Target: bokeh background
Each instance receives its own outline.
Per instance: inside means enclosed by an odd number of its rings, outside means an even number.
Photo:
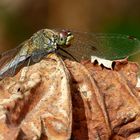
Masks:
[[[140,38],[140,0],[0,0],[0,53],[8,49],[16,47],[20,43],[27,39],[35,32],[43,28],[66,28],[83,31],[90,32],[96,32],[117,33],[133,35]]]

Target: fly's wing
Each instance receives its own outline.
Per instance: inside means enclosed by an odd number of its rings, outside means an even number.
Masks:
[[[12,63],[10,63],[12,59],[13,60],[15,57],[16,56],[17,56],[21,49],[25,43],[25,42],[21,44],[17,47],[13,49],[8,51],[1,54],[0,55],[0,79],[1,79],[7,76],[13,76],[15,73],[16,69],[18,66],[18,65],[21,61],[22,58],[24,63],[25,59],[23,59],[23,57],[26,58],[28,57],[24,56],[18,56],[16,60],[16,64],[12,66]],[[4,67],[7,67],[8,70],[7,71],[3,73],[4,72],[1,72]]]
[[[17,55],[20,50],[22,46],[21,45],[19,46],[18,47],[5,52],[0,54],[0,70],[2,68],[8,63]]]
[[[136,38],[129,36],[125,35],[113,34],[94,34],[78,32],[73,32],[74,36],[74,39],[71,46],[64,49],[74,56],[76,59],[80,61],[82,59],[90,59],[92,55],[107,59],[112,60],[124,58],[140,52],[140,41]]]

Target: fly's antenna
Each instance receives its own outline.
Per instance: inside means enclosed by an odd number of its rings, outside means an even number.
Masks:
[[[70,56],[72,58],[76,61],[78,62],[78,61],[75,57],[65,50],[60,47],[57,49],[59,49]]]

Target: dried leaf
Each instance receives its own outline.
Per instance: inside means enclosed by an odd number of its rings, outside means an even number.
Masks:
[[[140,102],[139,89],[136,88],[137,80],[138,65],[127,60],[119,61],[115,63],[114,69],[108,69],[95,64],[90,63],[89,61],[85,61],[80,64],[80,63],[74,61],[66,60],[63,62],[59,57],[52,55],[47,58],[45,58],[38,63],[32,65],[28,68],[24,67],[13,77],[6,78],[0,81],[0,139],[9,140],[27,139],[28,140],[36,139],[45,140],[67,140],[71,138],[71,140],[93,140],[97,139],[104,140],[119,140],[117,139],[126,140],[135,139],[140,137]]]

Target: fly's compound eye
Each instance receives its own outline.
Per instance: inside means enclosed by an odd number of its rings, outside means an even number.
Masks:
[[[70,31],[62,30],[59,35],[59,38],[58,45],[65,46],[66,47],[70,45],[71,43],[72,38],[73,40],[73,36],[71,32]]]
[[[66,43],[66,37],[60,34],[59,43],[59,45],[65,45]]]

